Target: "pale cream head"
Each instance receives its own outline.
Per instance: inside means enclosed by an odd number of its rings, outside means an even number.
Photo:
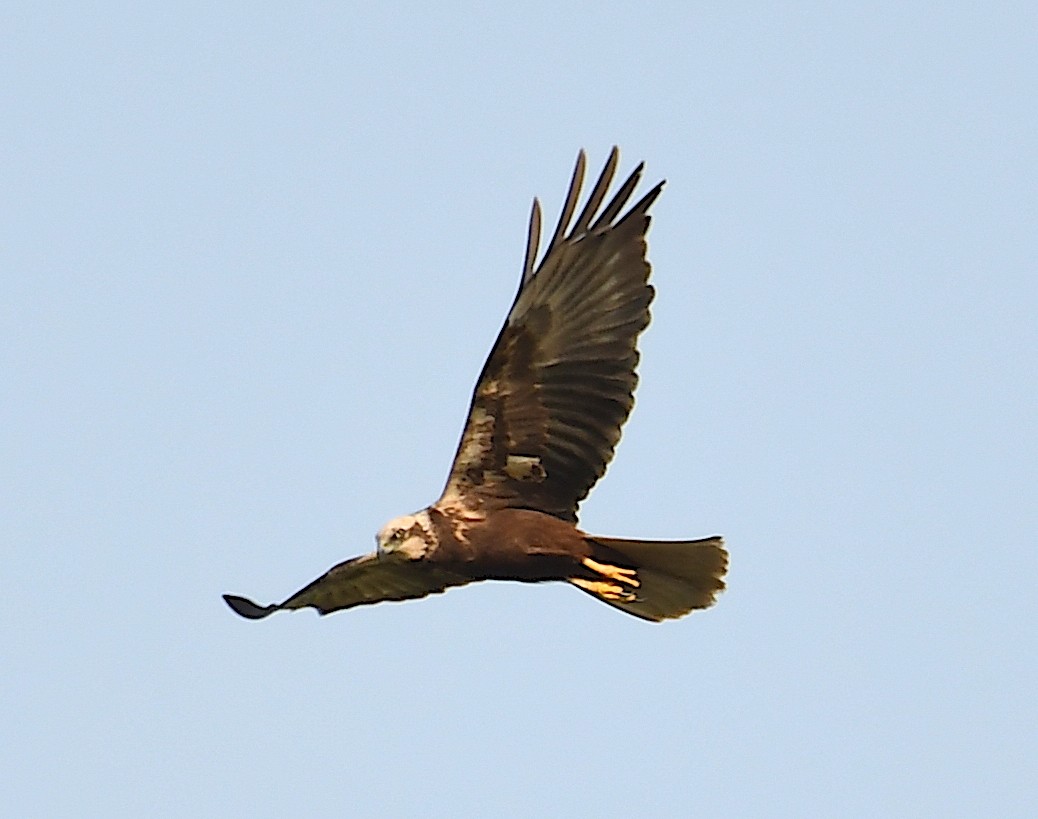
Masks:
[[[433,544],[432,526],[427,511],[410,514],[393,519],[380,530],[377,536],[377,551],[380,556],[399,554],[413,560],[422,559]]]

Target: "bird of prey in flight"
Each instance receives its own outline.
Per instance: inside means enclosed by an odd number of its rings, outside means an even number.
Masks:
[[[324,614],[365,604],[412,599],[481,580],[562,581],[626,613],[651,621],[675,618],[712,605],[724,586],[728,558],[721,536],[672,542],[593,536],[577,528],[577,507],[605,471],[633,405],[638,358],[637,338],[650,322],[649,305],[653,298],[646,244],[650,207],[663,189],[662,181],[624,212],[644,169],[640,164],[607,202],[607,196],[619,159],[615,147],[583,207],[573,222],[585,171],[585,154],[580,151],[561,216],[538,265],[542,210],[534,199],[521,280],[517,295],[478,380],[453,465],[441,497],[424,510],[392,520],[378,533],[376,551],[341,563],[279,604],[262,606],[240,596],[224,595],[229,606],[241,616],[257,620],[279,610],[312,607]]]

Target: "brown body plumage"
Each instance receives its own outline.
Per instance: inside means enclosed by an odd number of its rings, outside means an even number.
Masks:
[[[662,620],[710,606],[723,588],[728,559],[720,537],[689,541],[643,541],[589,536],[576,527],[578,506],[607,467],[633,404],[638,335],[648,325],[652,292],[644,238],[649,225],[648,209],[663,188],[661,182],[619,218],[641,175],[640,165],[599,213],[619,159],[616,148],[572,227],[586,162],[581,151],[562,214],[540,265],[534,266],[540,235],[540,207],[535,199],[520,290],[478,381],[450,476],[440,499],[422,512],[393,520],[379,533],[377,552],[342,563],[280,604],[262,607],[242,597],[224,595],[229,605],[242,616],[257,619],[277,610],[311,606],[324,613],[378,601],[411,599],[479,580],[566,581],[609,604],[647,620]]]

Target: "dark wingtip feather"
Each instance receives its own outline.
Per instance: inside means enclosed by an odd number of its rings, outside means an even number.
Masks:
[[[544,258],[550,256],[552,252],[565,238],[565,233],[573,214],[578,200],[586,169],[586,154],[582,148],[578,153],[576,165],[571,180],[569,190],[558,221],[556,228],[545,252]]]
[[[520,283],[520,292],[532,277],[535,271],[536,257],[540,242],[541,224],[541,210],[539,200],[535,197],[532,205],[528,231],[528,236],[522,276]]]
[[[261,606],[246,598],[234,595],[224,594],[223,599],[234,612],[243,617],[248,619],[255,620],[262,619],[275,611],[279,608],[273,605],[269,606]]]

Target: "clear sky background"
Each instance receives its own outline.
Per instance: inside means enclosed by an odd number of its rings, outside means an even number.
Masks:
[[[0,15],[0,278],[0,549],[0,813],[6,816],[1034,816],[1038,810],[1038,557],[1038,239],[1038,16],[1033,3],[605,4],[8,4]],[[476,377],[517,287],[532,196],[555,218],[580,146],[596,174],[614,142],[622,147],[621,174],[646,159],[648,184],[666,177],[649,240],[658,295],[645,336],[637,405],[610,471],[582,508],[581,524],[593,533],[668,538],[725,534],[732,554],[730,589],[713,610],[660,626],[637,621],[564,586],[484,584],[418,602],[374,606],[320,619],[310,611],[246,623],[224,607],[224,591],[278,601],[340,560],[369,550],[387,518],[423,507],[440,493]]]

